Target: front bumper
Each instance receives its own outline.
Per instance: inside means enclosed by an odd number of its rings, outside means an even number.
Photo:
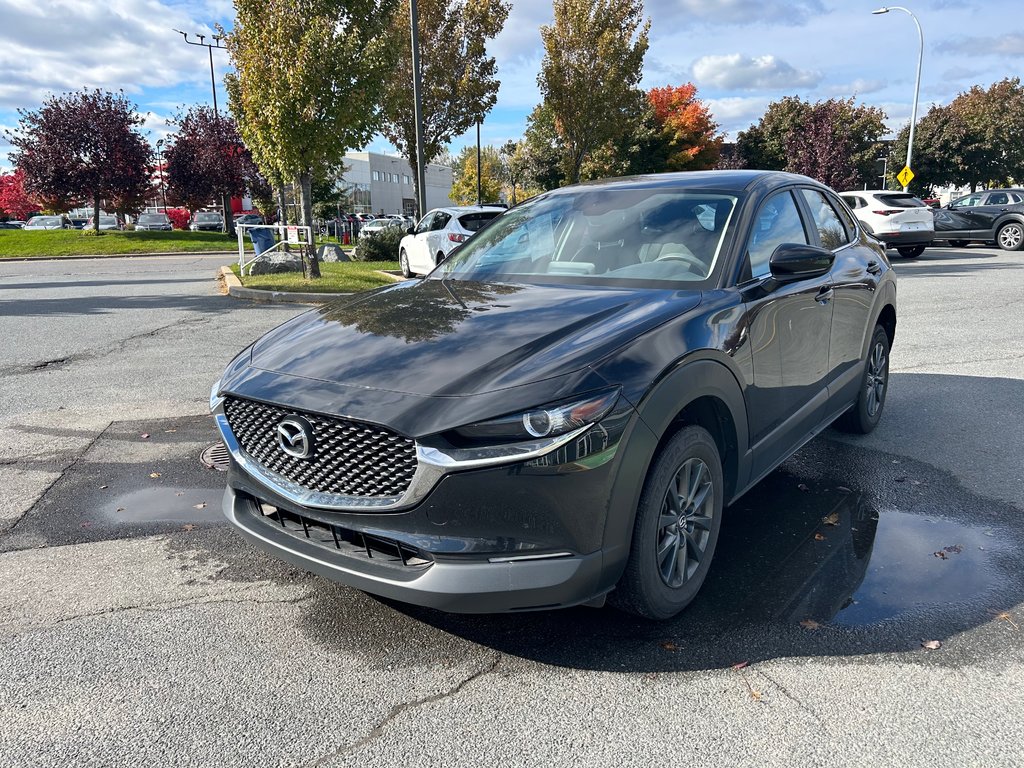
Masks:
[[[291,533],[267,517],[253,497],[228,487],[223,498],[224,512],[228,519],[251,543],[297,566],[333,580],[370,593],[412,604],[458,613],[487,613],[565,607],[585,602],[595,597],[602,568],[602,553],[507,560],[481,559],[463,560],[439,558],[420,564],[397,563],[367,547],[365,555],[355,547],[340,549],[316,543],[316,539]]]

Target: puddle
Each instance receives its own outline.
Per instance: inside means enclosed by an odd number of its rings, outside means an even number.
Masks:
[[[977,601],[996,585],[998,569],[990,561],[1000,544],[991,529],[970,526],[945,518],[924,516],[891,509],[876,511],[865,497],[855,493],[810,491],[782,494],[760,508],[755,499],[727,515],[714,565],[699,602],[717,601],[726,611],[750,619],[791,623],[807,619],[848,626],[870,625],[908,613]]]
[[[155,523],[164,522],[181,523],[220,522],[222,518],[221,507],[222,489],[212,489],[160,486],[141,489],[120,495],[103,504],[102,511],[105,518],[109,521],[125,524]]]

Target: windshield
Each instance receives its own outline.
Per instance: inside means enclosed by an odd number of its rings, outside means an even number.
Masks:
[[[220,220],[220,215],[215,213],[201,213],[196,215],[196,220],[202,222],[212,222]]]
[[[700,282],[714,271],[739,198],[733,195],[695,190],[666,190],[662,188],[585,188],[540,196],[502,214],[459,249],[431,276],[437,278],[500,282],[574,282],[598,284],[614,280]]]
[[[115,224],[117,221],[116,217],[112,216],[100,216],[99,221],[103,224]]]
[[[139,217],[139,223],[144,224],[160,224],[165,223],[167,217],[162,214],[144,214]]]
[[[52,226],[60,224],[60,219],[57,217],[33,217],[28,221],[28,226]]]

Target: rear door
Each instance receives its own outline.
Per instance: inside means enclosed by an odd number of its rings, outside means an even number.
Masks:
[[[832,289],[829,275],[781,284],[770,276],[769,260],[776,247],[783,243],[812,243],[811,224],[806,222],[792,190],[773,193],[761,204],[748,235],[738,286],[744,301],[751,342],[754,383],[747,390],[749,428],[754,456],[754,474],[759,475],[776,464],[809,436],[822,419],[827,398],[827,378],[829,370],[829,347],[832,319]]]
[[[987,194],[982,200],[982,204],[974,208],[972,212],[979,227],[975,233],[976,237],[983,239],[994,239],[996,223],[1015,201],[1008,191],[994,191]]]
[[[432,269],[432,260],[429,255],[429,246],[428,239],[432,224],[436,217],[438,211],[430,211],[421,219],[414,230],[411,248],[407,249],[407,254],[412,270],[417,273],[424,274]]]
[[[427,251],[426,255],[429,263],[429,269],[433,269],[438,262],[437,254],[445,254],[450,250],[447,246],[447,226],[452,217],[450,213],[442,210],[435,211],[435,217],[431,223],[430,229],[426,237]]]

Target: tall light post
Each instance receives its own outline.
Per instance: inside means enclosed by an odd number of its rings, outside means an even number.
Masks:
[[[158,139],[156,143],[158,157],[160,180],[160,185],[161,199],[163,206],[163,210],[166,215],[167,208],[164,187],[164,167],[162,151],[162,147],[164,143],[164,139]]]
[[[881,7],[871,13],[875,15],[885,14],[891,11],[901,11],[909,15],[915,23],[919,37],[919,53],[916,76],[914,97],[905,166],[911,169],[912,152],[917,118],[924,45],[923,31],[917,17],[907,8],[901,6]],[[903,191],[907,192],[909,184],[903,184]]]
[[[416,141],[417,207],[417,218],[424,216],[426,212],[425,187],[425,174],[423,150],[423,130],[421,92],[422,88],[420,66],[418,26],[418,9],[417,0],[410,0],[411,54],[413,74],[414,117]]]
[[[189,40],[189,33],[174,29],[172,30],[182,35],[186,44],[208,48],[213,106],[218,132],[220,132],[219,112],[217,101],[215,74],[212,49],[227,50],[226,46],[222,45],[223,35],[211,35],[212,43],[205,43],[206,35],[196,34],[198,41]],[[229,235],[234,234],[234,230],[230,199],[225,193],[222,197],[222,203],[224,223],[224,231]]]
[[[481,178],[481,142],[480,135],[481,121],[478,117],[476,125],[476,170],[477,206],[482,206]]]

